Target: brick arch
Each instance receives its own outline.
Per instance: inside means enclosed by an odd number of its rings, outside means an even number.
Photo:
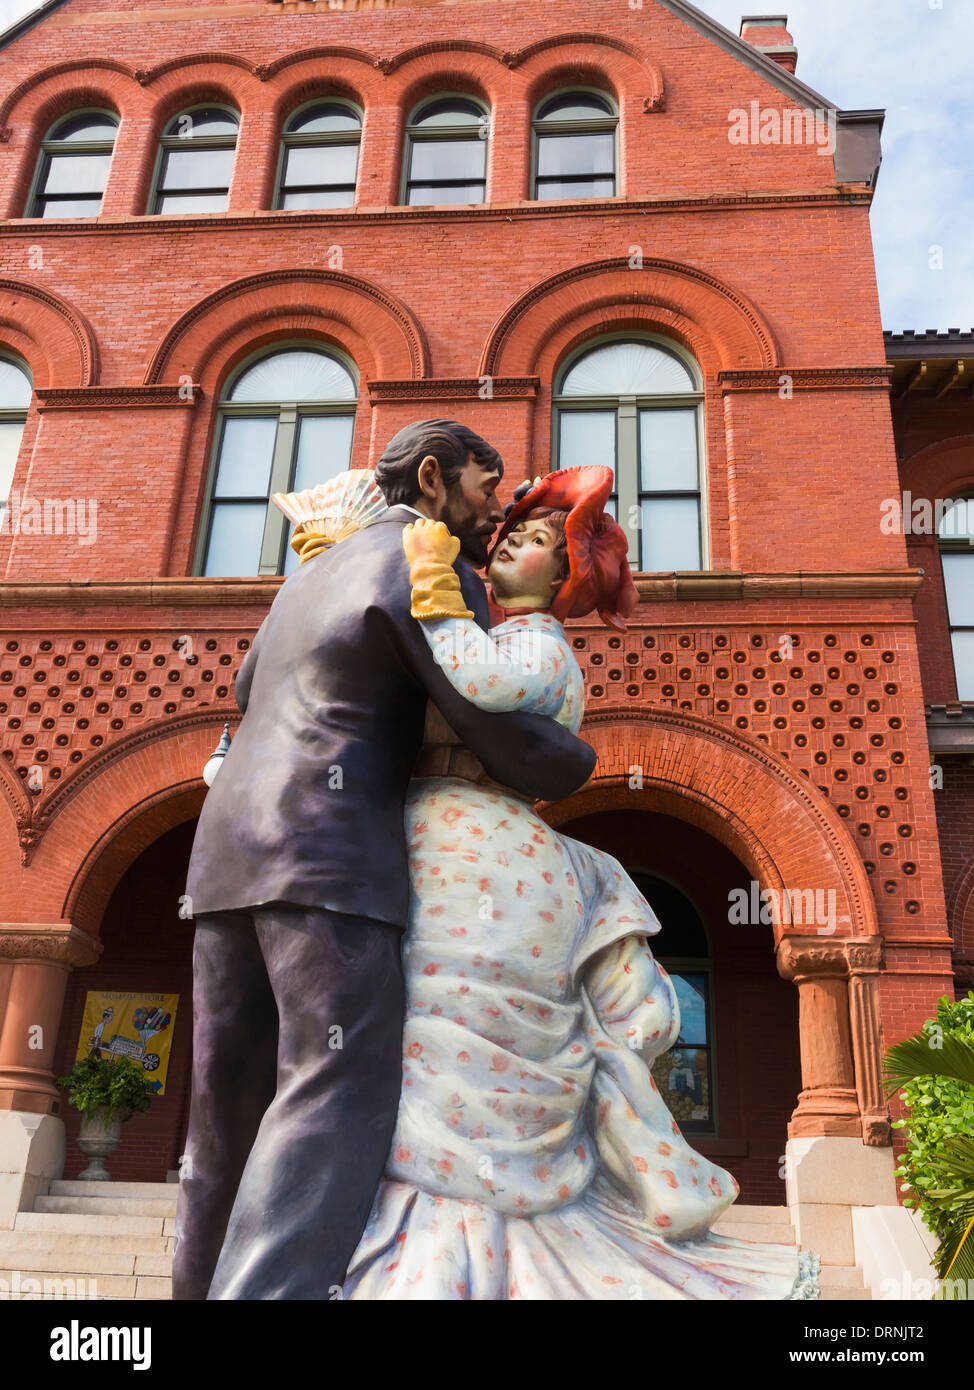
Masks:
[[[22,780],[12,769],[7,759],[0,757],[0,804],[6,807],[10,814],[10,818],[18,831],[29,823],[31,815],[31,799]],[[9,819],[4,815],[3,820]]]
[[[458,94],[479,97],[492,110],[501,94],[498,65],[487,53],[472,52],[449,45],[443,52],[427,52],[423,49],[416,50],[414,56],[402,66],[396,100],[401,119],[405,121],[414,107],[426,97],[441,91],[452,91]]]
[[[291,68],[307,64],[317,64],[324,60],[331,62],[335,60],[342,64],[349,63],[375,70],[378,66],[376,57],[364,50],[345,46],[317,46],[288,53],[261,67],[256,68],[255,72],[266,81],[275,77]]]
[[[621,103],[626,94],[642,103],[647,97],[657,102],[663,99],[663,75],[658,66],[646,60],[628,43],[584,33],[542,39],[516,54],[518,68],[523,67],[527,88],[526,95],[532,110],[550,92],[561,86],[582,85],[604,85]]]
[[[916,452],[900,466],[901,481],[904,490],[910,490],[915,497],[946,498],[974,487],[974,433],[939,440]]]
[[[750,302],[716,277],[695,267],[646,256],[640,269],[630,269],[628,259],[621,257],[580,265],[544,279],[516,300],[495,324],[486,342],[479,368],[479,375],[534,375],[551,333],[597,309],[630,312],[635,305],[647,307],[663,321],[680,326],[697,358],[709,355],[722,370],[778,367],[780,352],[769,324]]]
[[[834,890],[838,939],[878,934],[875,904],[864,867],[848,831],[825,796],[764,745],[718,723],[671,710],[650,708],[644,711],[593,716],[585,720],[585,736],[598,753],[597,776],[591,787],[545,809],[546,819],[556,826],[595,811],[637,807],[658,811],[693,823],[723,844],[744,864],[763,888]],[[642,769],[643,788],[634,791],[629,784],[633,767]]]
[[[953,940],[955,953],[963,958],[969,965],[974,962],[974,856],[968,861],[959,877],[950,891],[947,906],[949,932]]]
[[[65,300],[38,286],[19,280],[0,278],[0,338],[26,359],[33,375],[35,388],[89,386],[97,383],[99,367],[98,345],[94,333],[84,316]]]
[[[409,309],[396,297],[365,280],[334,270],[298,269],[251,276],[231,283],[200,301],[173,325],[153,357],[144,380],[148,385],[187,374],[198,380],[215,349],[235,333],[241,323],[285,316],[293,321],[295,333],[312,327],[316,321],[326,319],[355,325],[361,338],[370,341],[378,375],[395,379],[418,378],[429,374],[429,354],[422,327]]]

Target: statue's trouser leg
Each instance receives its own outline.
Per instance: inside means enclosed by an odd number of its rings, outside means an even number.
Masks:
[[[400,929],[377,921],[284,904],[253,909],[257,933],[280,1016],[277,1091],[262,1120],[242,1176],[208,1298],[213,1299],[338,1299],[345,1271],[364,1229],[394,1135],[401,1085],[404,1000]],[[236,1084],[247,1085],[246,1067]],[[237,1025],[249,1032],[245,1016]]]
[[[276,1090],[278,1014],[252,917],[247,913],[223,913],[198,918],[193,948],[193,1064],[190,1115],[178,1193],[173,1281],[173,1300],[204,1300],[212,1278],[241,1176],[264,1113]]]

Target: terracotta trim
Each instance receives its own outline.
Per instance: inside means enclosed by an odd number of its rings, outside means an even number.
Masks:
[[[373,405],[390,401],[456,400],[481,398],[486,378],[427,378],[412,380],[375,380],[367,383],[370,399]],[[535,376],[520,377],[490,377],[491,398],[533,400],[537,395],[541,380]]]
[[[143,385],[106,387],[60,388],[38,388],[34,393],[38,411],[94,409],[142,409],[147,407],[176,408],[195,407],[203,393],[201,385],[193,383],[189,388],[189,394],[184,394],[186,388],[174,385]]]
[[[41,923],[28,924],[12,923],[0,923],[0,959],[9,961],[24,960],[50,962],[74,967],[90,965],[99,958],[103,950],[103,944],[70,922],[59,922],[50,925]]]
[[[892,370],[885,366],[864,367],[789,368],[782,366],[779,370],[723,371],[718,374],[718,384],[722,395],[746,391],[779,391],[784,383],[781,378],[788,378],[789,387],[794,390],[876,389],[888,392],[892,382]]]

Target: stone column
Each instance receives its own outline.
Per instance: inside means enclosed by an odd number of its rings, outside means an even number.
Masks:
[[[860,1122],[850,1030],[848,992],[848,967],[844,941],[824,938],[807,938],[785,935],[777,947],[777,968],[782,977],[793,980],[799,990],[800,1036],[803,1088],[788,1128],[789,1137],[808,1135],[860,1136]]]
[[[30,1209],[35,1196],[47,1192],[51,1179],[59,1176],[63,1168],[65,1150],[64,1125],[58,1114],[65,1097],[55,1086],[52,1069],[66,983],[70,969],[92,963],[101,954],[102,944],[70,923],[51,924],[0,924],[0,963],[3,967],[5,1000],[0,1023],[0,1229],[12,1227],[18,1210]]]

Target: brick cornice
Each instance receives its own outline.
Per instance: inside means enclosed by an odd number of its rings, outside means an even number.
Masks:
[[[835,599],[912,600],[924,582],[918,570],[898,570],[855,572],[782,572],[778,573],[702,572],[635,575],[635,581],[641,602],[727,601],[761,599]],[[25,607],[111,607],[121,606],[230,608],[251,606],[268,607],[284,579],[280,576],[229,578],[177,577],[142,580],[60,580],[32,579],[0,581],[0,608]]]
[[[38,411],[58,410],[172,408],[195,407],[202,395],[202,387],[194,383],[186,387],[174,385],[144,385],[105,387],[63,388],[38,388],[34,393]]]
[[[535,399],[541,380],[535,376],[519,377],[490,377],[490,396],[483,396],[485,378],[436,378],[393,380],[374,380],[367,383],[371,403],[436,400],[485,399]]]
[[[881,365],[870,367],[788,368],[784,366],[770,370],[722,371],[718,376],[718,384],[722,394],[747,391],[778,392],[786,385],[793,390],[866,389],[890,390],[893,369]]]

